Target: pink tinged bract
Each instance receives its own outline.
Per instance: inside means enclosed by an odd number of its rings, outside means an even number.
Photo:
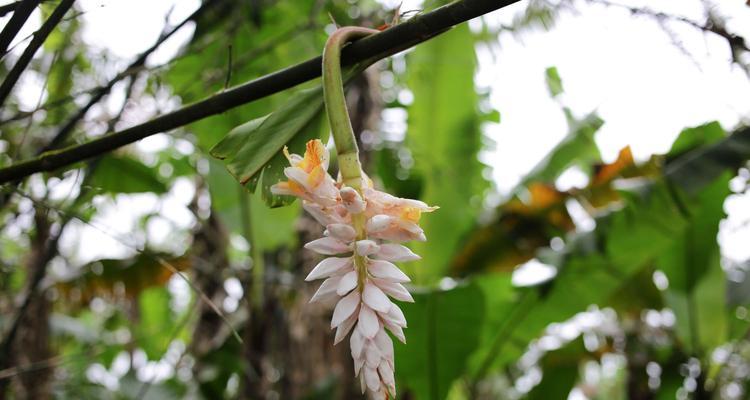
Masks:
[[[366,224],[366,228],[367,232],[372,233],[376,233],[381,232],[389,228],[396,219],[387,215],[380,214],[374,216],[368,220]]]
[[[365,381],[368,389],[376,393],[380,387],[380,378],[378,374],[376,369],[366,366],[364,368]]]
[[[402,327],[399,326],[386,321],[384,325],[389,330],[390,330],[393,335],[400,341],[405,344],[406,340]]]
[[[331,328],[334,328],[338,326],[348,318],[355,313],[360,303],[360,296],[358,291],[354,291],[342,298],[336,305],[331,322]],[[360,322],[361,320],[361,312],[360,314]]]
[[[304,245],[305,248],[316,252],[320,254],[327,255],[333,255],[345,253],[351,251],[350,246],[343,242],[333,237],[324,237],[310,242]]]
[[[393,304],[387,314],[387,317],[397,325],[406,328],[407,326],[407,322],[405,317],[402,311],[396,304]]]
[[[375,278],[370,280],[383,291],[383,292],[397,300],[407,302],[414,302],[413,298],[409,292],[402,284],[395,282],[389,281],[385,279],[379,279]]]
[[[360,309],[358,323],[357,327],[365,338],[371,339],[375,336],[380,328],[379,321],[377,315],[371,308],[366,305],[362,305]],[[351,293],[359,294],[355,291]]]
[[[321,261],[309,274],[304,280],[309,281],[328,277],[345,271],[352,267],[352,261],[351,257],[330,257]]]
[[[390,281],[399,283],[410,282],[410,278],[393,264],[384,260],[369,260],[368,267],[368,271],[377,278],[385,279]]]
[[[318,222],[322,225],[339,224],[343,222],[343,218],[339,215],[330,211],[332,210],[328,208],[324,208],[317,204],[307,201],[303,201],[303,208]]]
[[[355,244],[356,253],[361,256],[368,256],[378,252],[380,247],[375,241],[371,240],[361,240],[354,243]]]
[[[345,224],[335,223],[337,224],[330,224],[326,226],[326,230],[327,234],[333,237],[345,242],[349,242],[354,240],[356,236],[356,231],[352,226]]]
[[[341,296],[345,295],[357,286],[358,276],[357,271],[353,270],[344,275],[341,279],[337,288],[336,293]]]
[[[377,368],[381,360],[382,356],[381,351],[371,342],[373,341],[368,341],[366,349],[365,354],[366,365],[371,368]]]
[[[310,300],[310,303],[327,299],[334,297],[337,297],[336,292],[340,282],[341,278],[340,276],[335,276],[325,280]]]
[[[353,214],[357,214],[362,213],[365,209],[365,203],[359,193],[354,189],[350,187],[344,187],[340,189],[340,195],[342,202],[344,206],[349,212]]]
[[[364,287],[362,294],[362,298],[363,302],[373,310],[387,313],[390,309],[392,305],[391,301],[388,298],[383,291],[371,282],[367,282]]]
[[[365,342],[365,338],[359,330],[355,329],[350,338],[350,346],[352,358],[356,360],[359,359],[364,359],[363,354]]]
[[[408,247],[397,244],[383,244],[379,246],[379,251],[375,255],[377,258],[393,262],[404,262],[418,260],[422,258],[411,251]]]
[[[395,381],[394,372],[392,368],[389,363],[384,360],[380,362],[377,368],[382,381],[387,387],[390,394],[395,396]]]
[[[384,358],[393,366],[394,353],[394,349],[392,340],[389,336],[385,331],[381,329],[373,340],[375,344],[380,350],[382,353]]]
[[[336,328],[337,329],[334,341],[334,345],[335,345],[342,341],[346,336],[352,329],[358,319],[356,313],[354,313]]]

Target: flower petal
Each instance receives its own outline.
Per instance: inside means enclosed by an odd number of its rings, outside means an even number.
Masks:
[[[359,315],[359,319],[357,327],[365,338],[371,339],[375,336],[380,328],[378,317],[374,311],[366,305],[363,305],[360,309]],[[359,293],[355,291],[351,293],[355,293]]]
[[[371,240],[362,240],[355,242],[356,253],[361,256],[368,256],[375,253],[379,251],[379,245],[375,241]]]
[[[387,314],[389,319],[397,325],[403,328],[407,328],[407,322],[405,317],[402,311],[396,304],[392,304],[392,306]]]
[[[383,312],[387,313],[390,309],[392,304],[391,302],[382,290],[372,283],[368,281],[365,285],[362,295],[362,301],[372,309],[376,311]]]
[[[350,317],[346,319],[343,323],[338,326],[335,337],[334,341],[334,345],[335,345],[342,341],[346,336],[350,332],[357,321],[358,320],[357,315],[353,313]]]
[[[365,339],[361,332],[357,329],[355,329],[350,338],[350,344],[351,354],[354,360],[364,359],[363,354],[365,342]]]
[[[377,368],[381,361],[382,353],[377,346],[376,346],[370,341],[368,341],[368,346],[366,347],[365,354],[366,365],[371,368]]]
[[[347,186],[340,189],[339,193],[344,206],[349,212],[353,214],[357,214],[362,213],[365,209],[365,202],[357,191],[353,188]]]
[[[380,387],[380,378],[378,374],[376,369],[365,366],[364,371],[365,381],[368,389],[376,393]]]
[[[366,224],[366,228],[367,232],[371,233],[375,233],[383,231],[390,227],[394,220],[394,218],[390,216],[382,214],[374,216],[368,220]]]
[[[358,275],[356,271],[352,270],[344,275],[341,279],[336,291],[337,295],[343,296],[345,295],[357,286],[358,279]]]
[[[331,328],[334,328],[338,326],[353,314],[354,314],[360,303],[360,297],[359,292],[355,291],[342,298],[336,305],[331,322]],[[361,313],[360,318],[361,320]]]
[[[395,396],[395,381],[394,372],[388,362],[384,360],[379,364],[378,369],[379,374],[383,383],[387,386],[389,393],[393,396]]]
[[[387,322],[384,324],[387,329],[390,330],[393,335],[400,341],[405,344],[406,342],[405,335],[404,335],[402,327]]]
[[[394,357],[394,349],[392,340],[384,330],[379,330],[375,337],[373,341],[383,354],[384,358],[392,361]]]
[[[414,300],[410,293],[402,284],[383,279],[374,278],[370,280],[383,291],[383,292],[397,300],[407,302],[414,302]]]
[[[351,225],[343,224],[329,224],[326,228],[325,234],[334,237],[339,240],[343,242],[351,242],[357,235],[357,233]]]
[[[365,360],[364,358],[355,358],[354,360],[355,376],[359,375],[360,372],[362,367],[364,366]],[[364,393],[364,388],[363,391]]]
[[[413,252],[407,247],[402,245],[396,244],[381,244],[379,250],[374,257],[393,262],[404,262],[418,260],[422,258]]]
[[[293,180],[303,186],[309,190],[307,186],[307,181],[308,173],[302,169],[298,167],[285,167],[284,170],[284,174],[291,180]]]
[[[334,297],[336,297],[336,291],[338,287],[341,277],[339,276],[335,276],[325,280],[321,285],[313,296],[309,301],[311,303]]]
[[[394,282],[401,283],[410,281],[409,277],[405,274],[393,264],[384,260],[369,260],[368,266],[368,270],[373,276]]]
[[[351,251],[350,247],[345,243],[335,238],[331,237],[324,237],[310,242],[304,245],[305,248],[316,252],[320,254],[327,255],[333,255],[345,253]]]
[[[333,212],[331,208],[324,208],[318,204],[312,203],[308,201],[303,201],[303,208],[318,222],[322,225],[335,224],[343,222],[342,217]]]
[[[306,281],[310,281],[327,277],[346,270],[348,268],[352,267],[352,257],[330,257],[321,261],[309,274],[305,279]]]

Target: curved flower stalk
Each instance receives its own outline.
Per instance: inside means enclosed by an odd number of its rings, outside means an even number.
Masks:
[[[328,165],[328,153],[320,139],[307,142],[305,157],[286,153],[291,165],[284,171],[289,181],[277,183],[270,189],[276,194],[292,195],[302,199],[304,208],[326,228],[323,237],[306,244],[305,248],[327,256],[306,277],[307,281],[325,279],[310,301],[336,301],[330,328],[336,329],[334,344],[339,344],[351,331],[350,344],[356,374],[360,379],[362,390],[377,400],[395,397],[394,360],[393,343],[386,330],[405,344],[404,328],[408,325],[401,310],[390,298],[413,303],[413,298],[403,284],[410,279],[393,263],[416,260],[420,257],[399,243],[410,240],[427,240],[418,223],[422,212],[430,212],[435,210],[421,201],[399,198],[374,189],[366,175],[362,180],[362,194],[340,181],[336,182],[325,170]]]

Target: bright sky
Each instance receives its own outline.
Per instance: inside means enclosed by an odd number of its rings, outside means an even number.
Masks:
[[[668,22],[667,27],[677,35],[688,55],[678,49],[662,28],[650,18],[633,16],[625,10],[576,1],[576,12],[562,11],[554,29],[530,31],[516,36],[506,33],[501,35],[496,60],[487,49],[479,49],[480,68],[476,84],[491,88],[491,104],[502,113],[502,123],[488,128],[486,134],[497,142],[497,148],[483,154],[483,160],[493,167],[493,176],[500,193],[506,193],[566,134],[567,128],[559,105],[549,97],[544,81],[544,70],[550,66],[558,67],[565,89],[562,101],[580,116],[596,109],[606,123],[596,138],[606,160],[613,160],[621,147],[630,144],[637,158],[642,159],[655,152],[664,152],[682,128],[718,119],[727,130],[750,117],[750,84],[746,75],[730,63],[726,43],[712,35],[706,35],[680,23]],[[198,7],[198,0],[79,0],[78,5],[85,11],[84,40],[123,59],[123,64],[156,41],[167,14],[171,23],[178,22]],[[734,229],[750,217],[750,198],[734,195],[725,205],[731,216],[720,236],[724,253],[733,259],[750,258],[750,228]],[[703,11],[700,0],[621,0],[624,4],[642,6],[702,21]],[[99,222],[126,236],[134,224],[117,211],[123,207],[148,210],[154,199],[134,199],[123,196]],[[730,16],[728,25],[734,31],[750,38],[750,8],[737,0],[714,1],[718,15]],[[188,26],[163,46],[148,62],[153,65],[168,60],[190,36],[193,26]],[[483,21],[491,26],[510,23],[513,17],[527,6],[526,0],[483,17]],[[185,199],[171,196],[160,203],[163,210],[184,209]],[[584,177],[571,172],[557,183],[565,187],[585,184]],[[112,253],[116,243],[87,250],[80,261],[100,256],[102,251]],[[97,232],[81,227],[85,241],[113,242]],[[22,31],[18,38],[31,34],[39,25],[38,13]],[[420,0],[404,1],[403,10],[420,8]],[[35,104],[38,94],[29,89],[29,102]],[[393,7],[401,0],[380,0]],[[184,227],[184,212],[181,220],[172,222]],[[168,227],[154,228],[155,236]],[[80,236],[68,241],[81,243]],[[138,29],[133,29],[132,21],[138,21]],[[27,82],[33,88],[33,78]]]

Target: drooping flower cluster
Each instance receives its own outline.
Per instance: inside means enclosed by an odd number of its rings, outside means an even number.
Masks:
[[[356,374],[360,379],[362,390],[376,400],[395,397],[394,360],[393,342],[385,329],[405,344],[403,329],[407,326],[403,311],[387,297],[413,303],[413,298],[402,284],[410,280],[393,262],[414,261],[421,258],[399,243],[411,240],[426,241],[424,233],[418,224],[422,212],[429,212],[435,209],[420,201],[399,198],[374,189],[370,180],[363,174],[361,192],[334,180],[327,172],[329,161],[328,151],[319,139],[307,142],[304,158],[284,150],[291,165],[284,172],[289,181],[275,184],[271,189],[274,194],[292,195],[302,199],[304,208],[325,228],[324,237],[305,244],[306,248],[329,257],[321,261],[307,276],[306,281],[325,279],[310,301],[337,300],[330,326],[337,329],[334,344],[340,343],[351,331],[350,344]]]

